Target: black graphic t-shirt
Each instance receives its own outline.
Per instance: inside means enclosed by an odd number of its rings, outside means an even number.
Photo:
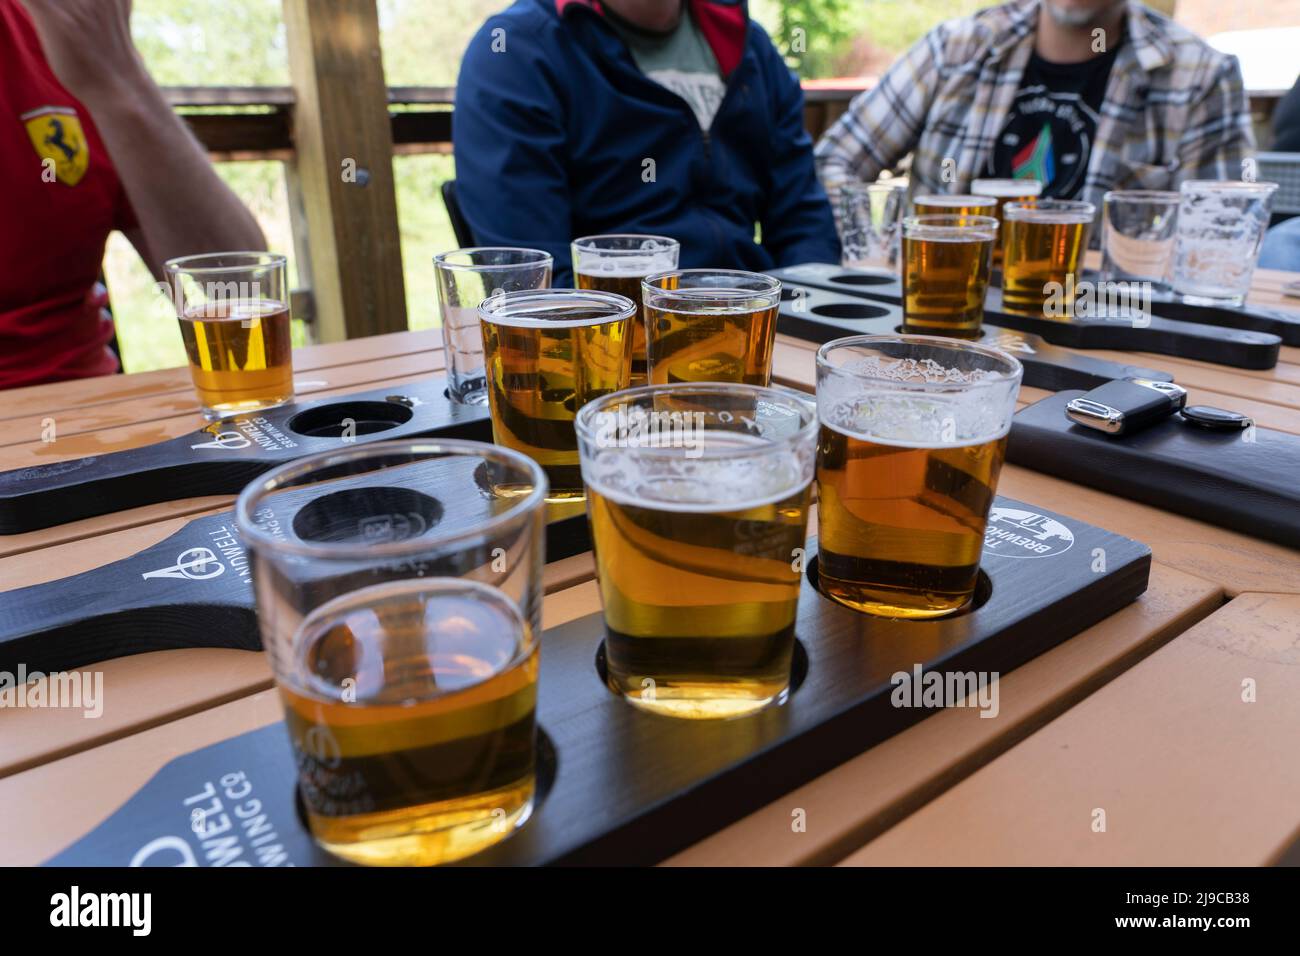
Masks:
[[[1043,195],[1061,198],[1075,198],[1082,190],[1108,80],[1120,43],[1116,43],[1109,51],[1083,63],[1057,64],[1032,54],[1001,134],[989,159],[988,172],[991,177],[1037,179],[1044,183]]]

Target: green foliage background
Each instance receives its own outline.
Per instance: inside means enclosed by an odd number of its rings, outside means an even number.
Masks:
[[[133,26],[136,42],[158,82],[164,85],[287,85],[289,72],[280,0],[135,0]],[[836,75],[854,38],[867,36],[874,47],[899,53],[940,20],[985,5],[977,0],[751,0],[751,10],[798,73],[806,78]],[[507,6],[506,0],[378,0],[385,72],[390,85],[454,86],[462,50],[486,16]],[[456,245],[438,191],[442,181],[455,175],[450,155],[396,156],[394,164],[410,327],[425,328],[437,325],[431,257]],[[126,368],[135,371],[185,364],[177,323],[159,305],[151,277],[123,237],[113,236],[105,265]],[[218,171],[258,217],[273,250],[294,253],[282,167],[278,162],[219,163]]]

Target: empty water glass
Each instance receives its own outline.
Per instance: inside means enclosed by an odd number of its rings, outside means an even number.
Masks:
[[[1278,186],[1274,183],[1188,181],[1181,185],[1173,269],[1173,289],[1187,301],[1196,304],[1239,306],[1245,302],[1269,219],[1272,197]]]
[[[897,268],[899,257],[901,218],[905,206],[907,189],[902,183],[879,182],[870,184],[852,183],[842,186],[839,197],[842,258],[841,264],[846,268],[871,267],[893,269]]]
[[[1106,192],[1103,198],[1102,261],[1101,273],[1103,281],[1145,282],[1160,290],[1167,290],[1172,261],[1180,195],[1176,192],[1168,191],[1127,190]]]
[[[550,254],[536,249],[501,247],[476,247],[441,253],[434,260],[447,368],[448,395],[452,402],[469,405],[486,405],[488,401],[484,362],[484,348],[478,308],[484,300],[498,293],[550,288],[553,260]]]

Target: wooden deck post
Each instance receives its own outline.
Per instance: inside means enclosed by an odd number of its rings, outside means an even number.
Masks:
[[[376,0],[283,0],[290,68],[296,99],[293,121],[297,178],[306,212],[315,313],[314,337],[325,342],[407,329],[407,317],[392,164],[393,146],[381,53]]]

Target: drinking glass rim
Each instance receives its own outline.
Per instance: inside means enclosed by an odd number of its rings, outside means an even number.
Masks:
[[[1023,365],[1008,352],[978,343],[937,336],[892,333],[888,334],[864,334],[833,340],[821,346],[814,357],[816,366],[832,374],[848,376],[865,381],[888,385],[898,389],[923,392],[966,392],[1023,380]],[[975,382],[911,382],[875,377],[860,371],[849,370],[831,364],[827,356],[837,348],[883,345],[887,343],[947,348],[955,352],[974,352],[1011,365],[1007,371],[985,370],[988,375]]]
[[[1032,183],[1038,188],[1031,195],[1036,197],[1040,196],[1045,185],[1041,180],[1033,179],[1018,179],[1007,177],[989,177],[987,178],[976,178],[971,181],[971,189],[977,191],[973,194],[981,195],[976,184],[984,184],[987,188],[988,184],[999,184],[994,188],[1002,188],[1002,184],[1014,185],[1018,188]],[[992,198],[1009,198],[1003,195],[1003,197],[993,196]],[[1017,193],[1019,197],[1027,194]]]
[[[1114,201],[1147,202],[1161,202],[1177,204],[1181,197],[1179,191],[1169,190],[1109,190],[1103,194],[1103,203]]]
[[[1275,192],[1279,187],[1278,183],[1266,181],[1249,182],[1226,180],[1188,180],[1181,183],[1179,192],[1180,196],[1192,191],[1205,191],[1209,192],[1228,191],[1257,192]]]
[[[641,283],[643,302],[647,293],[653,293],[658,295],[677,296],[688,299],[749,299],[776,296],[778,303],[783,283],[770,275],[743,270],[725,269],[694,268],[668,270],[645,277]],[[705,275],[730,276],[756,279],[764,288],[751,289],[723,286],[716,287],[704,286],[693,286],[685,288],[665,289],[653,283],[671,276],[701,276]]]
[[[504,446],[461,439],[412,438],[369,443],[351,449],[323,451],[285,463],[261,475],[245,486],[238,497],[234,507],[235,523],[241,538],[250,545],[255,542],[270,551],[294,556],[339,561],[398,558],[424,553],[463,540],[485,536],[491,532],[519,521],[542,505],[549,491],[546,474],[536,460]],[[435,457],[475,457],[502,460],[520,466],[532,476],[532,490],[526,495],[509,500],[510,506],[472,528],[456,532],[415,537],[401,541],[368,544],[310,541],[278,537],[265,532],[252,519],[255,504],[273,492],[305,487],[301,485],[284,484],[282,479],[303,477],[311,473],[371,457],[381,457],[387,454],[439,454]]]
[[[183,272],[190,274],[206,274],[211,275],[232,272],[245,272],[253,269],[268,268],[287,265],[287,258],[285,254],[266,251],[246,250],[194,254],[168,259],[164,264],[164,272],[171,275]],[[247,256],[251,260],[263,259],[239,265],[199,265],[202,260],[223,259]]]
[[[578,435],[580,448],[583,442],[596,442],[595,429],[590,422],[609,405],[620,404],[656,394],[725,394],[730,393],[750,396],[756,399],[781,400],[800,407],[801,411],[810,414],[810,421],[798,429],[794,434],[777,439],[765,439],[765,449],[796,445],[815,436],[819,426],[815,402],[801,393],[772,387],[732,382],[680,382],[639,386],[614,392],[588,402],[579,409],[574,421],[575,430]],[[701,457],[716,459],[733,457],[752,456],[757,449],[750,447],[725,451],[703,452]],[[638,448],[638,452],[654,451]]]
[[[546,251],[529,247],[489,246],[470,246],[442,252],[433,257],[435,269],[440,268],[455,271],[480,272],[490,272],[519,269],[523,267],[548,265],[553,267],[554,257]],[[476,253],[491,253],[505,252],[529,254],[534,257],[526,261],[507,263],[479,264],[451,262],[448,257]]]
[[[839,186],[840,191],[863,192],[869,192],[873,189],[882,190],[901,190],[905,191],[909,188],[907,183],[897,182],[893,180],[866,182],[856,180],[843,183]]]
[[[1049,197],[1036,199],[1032,202],[1009,202],[1003,206],[1003,218],[1010,220],[1034,221],[1036,213],[1043,213],[1049,221],[1069,223],[1090,222],[1094,220],[1097,210],[1095,204],[1087,201],[1058,199]]]
[[[571,240],[571,246],[575,249],[581,249],[585,252],[599,253],[614,256],[650,256],[667,252],[674,248],[680,250],[680,242],[673,238],[660,235],[633,233],[604,233],[588,235]],[[581,245],[599,239],[628,239],[651,240],[666,244],[667,248],[645,249],[621,249],[587,246]]]
[[[997,205],[997,197],[983,195],[975,193],[928,193],[913,195],[912,202],[914,206],[929,204],[942,205],[951,201],[955,205],[960,205],[960,201],[974,200],[981,205]],[[920,215],[948,215],[941,213],[928,213]]]
[[[957,213],[925,214],[905,217],[902,221],[903,237],[910,238],[909,231],[919,231],[919,235],[928,236],[948,235],[952,233],[969,234],[977,236],[979,241],[996,238],[999,222],[996,217],[975,214],[967,215]],[[983,236],[988,232],[993,232],[991,236]]]
[[[482,300],[477,309],[480,320],[496,325],[517,328],[541,328],[580,327],[599,325],[630,318],[638,312],[637,304],[629,298],[616,293],[593,290],[554,288],[544,288],[495,293]],[[579,320],[561,318],[551,319],[539,317],[514,317],[491,314],[488,310],[498,303],[503,306],[524,302],[530,299],[548,299],[584,301],[606,305],[615,311],[610,314]]]

